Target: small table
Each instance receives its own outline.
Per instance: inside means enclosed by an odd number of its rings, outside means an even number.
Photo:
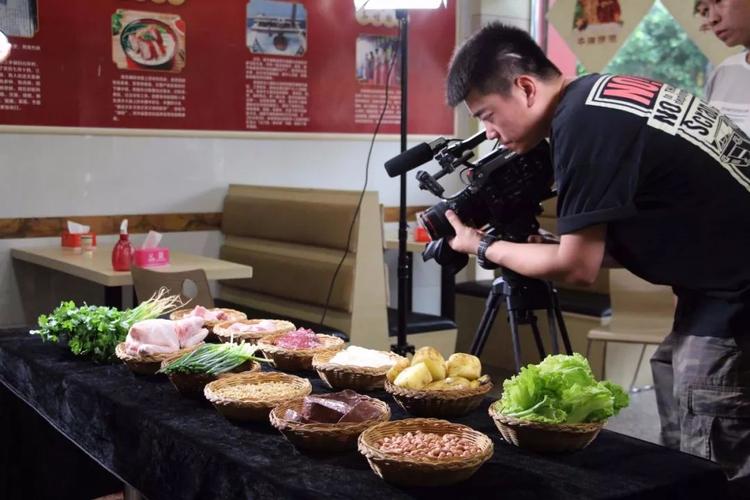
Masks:
[[[122,287],[132,285],[132,277],[129,271],[123,272],[113,271],[111,263],[112,246],[100,246],[90,253],[74,253],[72,250],[57,246],[51,247],[27,248],[23,249],[15,248],[11,249],[12,258],[23,261],[49,269],[71,275],[105,286],[105,305],[119,308],[122,304]],[[176,252],[170,252],[170,265],[152,269],[165,272],[204,269],[208,280],[251,278],[253,274],[252,267],[227,261],[207,257]]]

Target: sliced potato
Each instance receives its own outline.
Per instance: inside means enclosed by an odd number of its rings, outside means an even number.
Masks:
[[[445,360],[439,351],[433,347],[423,347],[417,350],[412,360],[412,366],[423,361],[426,364],[431,373],[433,381],[441,380],[446,377],[446,371]]]
[[[481,363],[478,357],[469,354],[461,353],[455,353],[450,356],[446,364],[447,372],[448,377],[463,377],[469,380],[477,380],[481,375]]]
[[[432,377],[425,363],[421,362],[406,368],[401,371],[395,379],[393,383],[397,386],[412,389],[422,389],[432,382]]]

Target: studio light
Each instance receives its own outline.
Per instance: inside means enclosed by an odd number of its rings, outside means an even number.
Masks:
[[[407,73],[408,41],[408,11],[420,9],[436,9],[447,4],[447,0],[353,0],[356,10],[394,10],[399,23],[400,40],[399,38],[401,96],[400,115],[400,150],[402,154],[407,148],[407,101],[408,77]],[[407,184],[406,173],[400,175],[399,227],[398,234],[399,245],[398,268],[397,274],[398,280],[397,343],[391,346],[392,351],[402,355],[414,352],[414,347],[407,342],[407,311],[408,305],[407,294],[411,287],[411,260],[407,254],[407,223],[406,204]]]

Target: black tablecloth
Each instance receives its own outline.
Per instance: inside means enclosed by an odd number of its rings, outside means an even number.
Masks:
[[[134,376],[122,365],[97,365],[76,359],[63,348],[17,333],[0,335],[0,381],[39,412],[58,429],[100,463],[153,500],[201,498],[446,498],[579,499],[672,498],[726,498],[726,483],[723,473],[713,463],[606,430],[586,449],[572,454],[544,455],[525,451],[504,443],[487,415],[488,401],[472,415],[454,421],[470,425],[494,438],[495,454],[468,482],[441,488],[401,488],[386,483],[372,473],[365,459],[355,452],[333,455],[312,455],[299,452],[272,427],[262,424],[234,424],[224,419],[207,403],[184,398],[163,378]],[[321,381],[312,378],[315,393],[325,391]],[[392,404],[394,418],[404,418],[403,412]],[[39,466],[45,465],[45,456],[40,449]],[[374,394],[392,403],[385,393]],[[64,463],[46,465],[64,467]]]

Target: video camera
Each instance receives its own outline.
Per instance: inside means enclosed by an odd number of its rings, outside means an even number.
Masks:
[[[544,140],[528,152],[521,155],[501,146],[472,163],[473,149],[487,138],[483,131],[465,140],[439,138],[429,144],[423,143],[410,149],[386,162],[385,167],[391,178],[402,174],[435,158],[442,168],[433,175],[419,170],[416,175],[420,189],[429,191],[442,200],[423,213],[420,220],[433,240],[423,253],[424,260],[434,259],[441,265],[453,265],[457,272],[466,265],[468,257],[452,250],[446,241],[456,234],[445,216],[446,209],[454,211],[463,223],[479,229],[490,231],[500,239],[516,242],[526,242],[529,236],[538,232],[539,225],[535,217],[542,212],[541,202],[556,195],[552,188],[554,177],[548,142]],[[443,197],[444,189],[438,180],[460,168],[465,174],[466,187],[451,197]]]

